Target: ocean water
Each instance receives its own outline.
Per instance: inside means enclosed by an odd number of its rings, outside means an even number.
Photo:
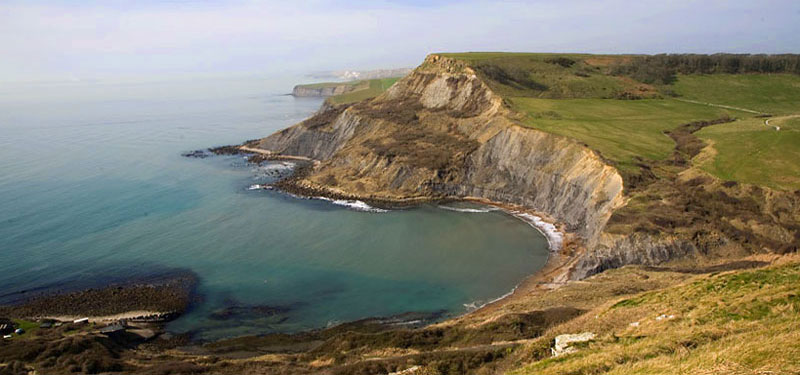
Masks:
[[[298,78],[220,77],[189,80],[158,80],[122,83],[90,82],[11,84],[0,87],[0,302],[20,297],[20,291],[49,291],[92,287],[167,272],[190,271],[198,276],[198,300],[187,314],[167,326],[172,332],[193,332],[201,340],[273,332],[294,332],[372,316],[390,316],[409,312],[457,314],[510,292],[523,279],[543,266],[548,254],[546,239],[529,225],[498,210],[451,210],[430,205],[384,212],[364,212],[323,200],[300,199],[272,191],[247,189],[252,185],[271,181],[272,171],[286,169],[285,165],[250,166],[237,156],[196,159],[179,156],[182,152],[262,137],[307,117],[321,105],[320,99],[302,99],[284,95]]]

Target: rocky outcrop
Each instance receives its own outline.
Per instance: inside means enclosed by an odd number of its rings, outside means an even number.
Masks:
[[[699,253],[697,247],[690,241],[674,236],[659,236],[640,233],[635,233],[631,235],[612,235],[604,233],[598,241],[588,250],[578,257],[570,273],[570,278],[580,280],[606,270],[621,267],[628,264],[655,265],[680,257]]]
[[[578,350],[577,346],[582,344],[584,345],[593,340],[596,336],[596,333],[588,332],[577,334],[563,334],[556,337],[554,341],[554,345],[551,349],[551,353],[553,357],[576,352]]]
[[[310,119],[258,141],[257,147],[279,154],[303,156],[318,161],[302,175],[282,185],[299,193],[378,202],[407,203],[441,199],[476,199],[525,208],[543,214],[571,234],[568,239],[573,245],[568,263],[570,279],[581,279],[605,270],[629,264],[653,265],[693,254],[707,254],[718,249],[755,252],[764,247],[777,248],[793,241],[800,231],[788,230],[800,210],[800,198],[788,193],[773,197],[764,189],[753,202],[751,188],[732,187],[684,173],[678,178],[659,180],[655,188],[661,199],[648,199],[652,203],[646,215],[627,208],[621,175],[590,148],[571,139],[517,125],[513,114],[473,69],[465,62],[431,54],[421,66],[374,99],[350,105],[326,105]],[[786,211],[780,218],[771,213]]]
[[[306,121],[262,139],[257,147],[281,154],[304,156],[320,161],[311,172],[293,183],[305,191],[370,200],[399,201],[450,198],[479,198],[501,203],[522,206],[546,214],[590,246],[594,245],[613,210],[623,204],[623,185],[621,176],[591,150],[572,140],[515,124],[501,98],[493,93],[470,67],[459,61],[432,55],[415,71],[372,100],[348,106],[327,106]]]
[[[622,204],[622,180],[616,170],[602,162],[592,151],[565,138],[538,131],[516,127],[508,127],[490,139],[471,155],[466,165],[466,179],[460,183],[449,185],[448,194],[456,196],[471,196],[528,207],[549,214],[564,224],[567,231],[577,233],[589,246],[593,246],[612,210]]]

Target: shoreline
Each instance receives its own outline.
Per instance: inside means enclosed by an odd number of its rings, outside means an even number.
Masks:
[[[553,289],[568,282],[570,268],[578,253],[585,250],[579,238],[572,233],[566,231],[549,215],[527,207],[499,202],[479,197],[428,196],[392,197],[362,196],[335,191],[319,186],[299,185],[298,181],[308,174],[310,168],[317,166],[321,161],[306,158],[307,164],[298,164],[292,174],[266,187],[302,199],[321,199],[331,201],[351,201],[363,203],[380,210],[403,209],[427,203],[442,204],[449,202],[468,202],[495,207],[531,226],[548,240],[548,259],[541,268],[524,279],[509,292],[474,309],[448,319],[455,319],[478,312],[490,307],[499,306],[519,295],[541,288]],[[285,160],[287,158],[299,160],[264,150],[259,155],[265,157],[257,162]],[[240,147],[246,152],[253,149],[247,147]]]
[[[536,229],[548,242],[548,256],[543,266],[523,279],[508,292],[473,308],[465,304],[467,311],[449,316],[440,321],[432,321],[425,325],[441,324],[473,314],[485,312],[500,307],[533,289],[561,285],[569,270],[564,267],[573,258],[561,253],[565,248],[574,245],[573,237],[547,215],[526,207],[497,202],[478,197],[428,196],[396,197],[378,197],[374,195],[366,197],[334,191],[321,187],[301,185],[297,183],[318,161],[303,158],[272,154],[266,151],[255,155],[264,157],[249,162],[256,164],[267,161],[291,160],[296,163],[292,174],[264,187],[302,199],[317,199],[367,212],[379,212],[389,209],[402,209],[428,203],[435,204],[445,204],[449,202],[467,202],[496,208]],[[63,310],[64,301],[72,305],[77,300],[85,300],[88,295],[102,294],[122,287],[117,285],[105,288],[38,296],[18,305],[0,306],[0,312],[10,316],[30,318],[38,320],[55,320],[69,322],[87,317],[90,323],[99,323],[126,320],[154,322],[165,322],[177,317],[190,306],[189,295],[194,292],[185,292],[182,305],[178,308],[141,308],[115,309],[120,306],[112,301],[102,301],[98,298],[92,298],[95,310]],[[132,284],[124,287],[128,289],[145,288],[151,292],[174,289],[174,285],[168,282],[161,285],[145,284]],[[242,153],[253,154],[249,148],[234,148]],[[385,319],[379,316],[366,319]],[[189,288],[195,288],[193,279]],[[311,331],[327,328],[322,327]]]
[[[14,318],[40,320],[54,320],[71,322],[79,319],[88,318],[90,322],[105,322],[124,319],[139,322],[165,322],[176,318],[190,307],[198,281],[197,275],[186,271],[151,282],[133,281],[66,292],[56,292],[32,296],[23,301],[0,306],[0,316]]]

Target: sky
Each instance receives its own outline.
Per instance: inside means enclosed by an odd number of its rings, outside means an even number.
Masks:
[[[724,1],[657,0],[463,1],[438,0],[430,1],[373,1],[165,0],[118,1],[114,0],[0,0],[0,82],[104,79],[110,77],[178,76],[198,74],[298,74],[324,70],[414,67],[432,52],[493,51],[619,53],[800,53],[800,0]]]

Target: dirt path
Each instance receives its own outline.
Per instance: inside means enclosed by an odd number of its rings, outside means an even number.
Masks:
[[[426,354],[439,353],[476,352],[501,349],[522,345],[536,341],[538,338],[536,339],[523,339],[511,341],[495,342],[496,343],[457,348],[453,348],[437,349],[423,352]],[[363,359],[363,361],[381,361],[403,359],[412,359],[420,354],[418,353],[411,354],[406,354],[394,356],[380,357],[372,357]]]
[[[771,118],[765,120],[765,125],[774,127],[776,131],[780,131],[780,126],[776,125],[770,125],[771,120],[787,120],[792,118],[796,118],[800,117],[800,114],[793,114],[795,115],[790,115]]]
[[[269,150],[248,147],[246,146],[240,146],[239,149],[246,152],[255,153],[267,156],[275,159],[284,160],[299,160],[312,162],[316,167],[320,162],[319,160],[315,160],[307,157],[291,155],[287,155],[277,154]]]
[[[704,102],[686,99],[674,98],[674,100],[690,103],[704,105],[721,108],[741,111],[759,115],[765,115],[766,113],[744,108],[732,106]],[[791,115],[769,118],[767,118],[764,122],[765,125],[774,127],[776,131],[780,131],[780,127],[776,125],[770,125],[771,120],[785,120],[800,117],[800,114],[795,114]]]
[[[686,99],[674,98],[674,100],[690,103],[703,105],[721,108],[734,110],[746,112],[759,115],[766,114],[763,112],[757,111],[749,109],[738,107],[726,105],[710,103],[692,100]]]

